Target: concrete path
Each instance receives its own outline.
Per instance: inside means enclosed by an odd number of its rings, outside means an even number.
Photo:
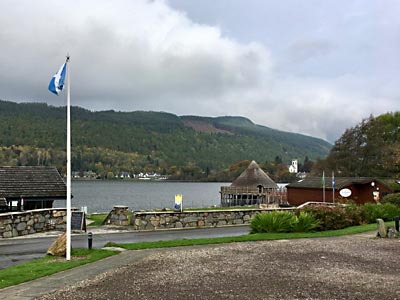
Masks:
[[[2,299],[13,300],[25,300],[37,298],[44,294],[64,288],[95,277],[96,276],[139,261],[155,253],[166,252],[173,252],[177,251],[183,247],[175,248],[153,249],[144,250],[124,251],[119,254],[109,257],[99,261],[81,266],[22,284],[5,288],[0,290],[0,295]],[[327,238],[321,238],[326,239],[351,240],[356,237],[359,239],[369,239],[376,236],[376,232],[374,231],[351,236],[347,236]],[[216,245],[204,246],[200,246],[184,247],[188,249],[214,247]]]
[[[108,271],[113,270],[140,260],[160,250],[155,249],[152,250],[125,251],[113,256],[98,261],[61,272],[45,277],[18,285],[5,288],[0,290],[1,299],[14,300],[21,300],[34,299],[39,296],[64,287],[72,285]]]

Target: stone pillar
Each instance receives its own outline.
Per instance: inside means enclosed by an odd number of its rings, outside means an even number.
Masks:
[[[115,205],[113,209],[110,213],[105,222],[105,224],[109,225],[113,225],[124,226],[129,225],[128,220],[128,206],[118,205],[116,207]]]

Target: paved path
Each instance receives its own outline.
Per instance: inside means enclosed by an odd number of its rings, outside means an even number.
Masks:
[[[213,228],[168,230],[146,231],[136,231],[106,226],[89,228],[93,233],[93,248],[101,248],[109,241],[117,243],[127,243],[153,241],[183,239],[206,238],[243,235],[249,233],[249,226],[232,226]],[[0,239],[0,269],[37,258],[43,257],[51,244],[61,232],[48,232],[7,239]],[[88,243],[87,238],[87,234],[74,234],[72,237],[72,248],[87,248]]]
[[[138,251],[125,251],[119,254],[88,264],[81,266],[32,281],[15,286],[13,286],[0,290],[1,299],[14,300],[22,300],[33,299],[41,295],[76,283],[97,275],[129,264],[142,259],[158,250],[140,250]]]
[[[49,276],[15,286],[10,287],[0,290],[1,299],[14,300],[23,300],[39,298],[42,295],[86,281],[90,282],[95,276],[109,271],[113,271],[133,263],[140,263],[143,259],[155,255],[173,255],[177,252],[203,251],[214,252],[214,248],[223,247],[230,248],[230,245],[223,246],[208,245],[204,246],[182,247],[173,248],[157,249],[146,250],[126,251],[121,253],[96,262],[78,267]],[[355,239],[370,240],[371,237],[375,236],[376,232],[370,232],[353,236],[325,238],[327,240],[338,240],[338,243],[343,243],[344,239],[351,241]],[[281,241],[273,241],[267,243],[281,243]],[[257,243],[235,243],[238,244],[258,244]]]

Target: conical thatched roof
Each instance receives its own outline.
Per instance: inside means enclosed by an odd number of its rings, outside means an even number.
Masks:
[[[278,188],[278,185],[261,169],[257,163],[253,160],[249,165],[247,169],[230,185],[236,187],[257,187],[261,185],[265,188]]]

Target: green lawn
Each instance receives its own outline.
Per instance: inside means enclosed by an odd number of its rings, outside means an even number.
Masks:
[[[186,246],[227,243],[255,241],[272,240],[287,239],[310,238],[328,237],[354,234],[377,230],[377,224],[367,224],[369,225],[354,226],[339,230],[322,231],[318,232],[294,233],[262,233],[252,234],[230,237],[211,238],[189,239],[165,241],[132,243],[128,244],[121,244],[109,243],[105,246],[114,246],[124,248],[129,250],[133,250],[170,247]],[[388,222],[387,225],[393,226],[395,222]]]
[[[70,261],[66,261],[65,258],[50,256],[48,255],[42,258],[13,266],[0,270],[0,289],[10,286],[15,285],[59,272],[92,262],[120,253],[117,251],[113,251],[97,249],[88,250],[82,249],[72,250]]]
[[[94,221],[87,226],[101,226],[102,224],[102,223],[108,215],[108,213],[96,213],[88,215],[86,217],[87,220]]]

